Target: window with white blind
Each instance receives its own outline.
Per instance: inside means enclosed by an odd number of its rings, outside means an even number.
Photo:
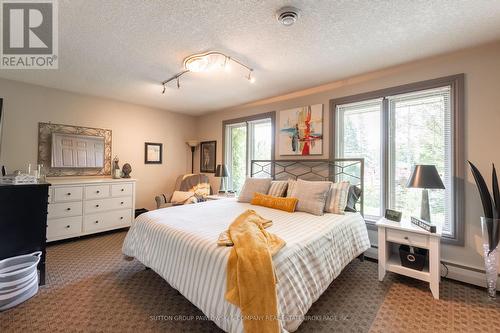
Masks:
[[[356,158],[363,157],[365,160],[364,173],[364,213],[366,218],[375,220],[382,215],[382,152],[381,148],[382,130],[382,99],[376,99],[365,101],[352,103],[337,106],[337,129],[336,127],[337,138],[336,157],[347,158]]]
[[[426,90],[426,82],[349,97],[331,101],[335,114],[333,128],[335,132],[335,156],[339,158],[365,158],[365,180],[364,209],[366,222],[372,222],[383,216],[386,207],[403,212],[404,219],[420,215],[421,190],[405,187],[415,164],[431,164],[436,166],[445,186],[445,190],[430,190],[431,220],[443,226],[443,233],[451,243],[459,243],[463,242],[463,177],[458,176],[463,172],[463,167],[460,163],[464,164],[461,139],[463,132],[461,116],[463,76],[457,76],[430,81]],[[443,81],[443,85],[436,84]]]
[[[229,172],[228,183],[228,189],[239,192],[247,176],[249,176],[250,166],[252,160],[268,160],[272,159],[274,150],[274,136],[273,132],[274,124],[274,113],[270,114],[266,114],[226,121],[223,122],[224,132],[224,160]]]
[[[389,115],[389,190],[389,207],[403,212],[403,218],[420,215],[421,189],[407,188],[406,184],[411,174],[412,168],[415,164],[428,164],[435,165],[445,185],[445,190],[429,190],[432,221],[441,224],[446,235],[453,235],[451,221],[453,220],[452,211],[453,186],[451,181],[452,175],[452,151],[451,146],[452,136],[451,127],[450,86],[388,97]]]

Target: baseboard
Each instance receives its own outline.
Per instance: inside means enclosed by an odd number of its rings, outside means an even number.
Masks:
[[[448,268],[448,273],[447,278],[471,284],[481,287],[486,288],[486,280],[485,271],[477,268],[464,266],[453,262],[442,261]],[[497,290],[500,290],[500,276],[497,280]],[[446,270],[443,272],[446,273]]]
[[[485,288],[486,286],[486,278],[484,269],[482,269],[475,267],[470,267],[459,264],[454,262],[442,260],[442,263],[445,264],[448,269],[448,273],[446,274],[446,269],[443,268],[441,273],[443,277],[446,275],[446,279],[447,278],[470,284]],[[378,248],[375,246],[373,246],[365,252],[365,256],[372,259],[378,260]],[[500,275],[497,281],[497,290],[500,290]]]

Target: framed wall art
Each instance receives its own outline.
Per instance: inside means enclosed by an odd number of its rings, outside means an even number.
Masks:
[[[215,173],[216,169],[216,151],[217,141],[206,141],[200,143],[200,173]]]
[[[156,143],[146,142],[145,145],[145,164],[162,164],[162,158],[163,154],[162,143]]]
[[[303,156],[314,155],[323,155],[323,104],[316,104],[279,111],[279,154],[282,156],[292,156],[299,155]]]

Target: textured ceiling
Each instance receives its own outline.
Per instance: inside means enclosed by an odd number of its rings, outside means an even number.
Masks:
[[[103,96],[189,114],[200,114],[325,83],[365,72],[494,40],[500,39],[500,0],[426,0],[361,1],[305,0],[301,1],[253,0],[189,0],[171,1],[113,0],[59,0],[59,70],[0,70],[0,77],[93,95]],[[178,90],[172,85],[163,96],[159,82],[180,71],[184,56],[208,50],[220,50],[241,60],[255,68],[256,83],[251,84],[236,72],[190,73],[181,78],[182,89]],[[275,19],[274,12],[283,5],[294,5],[302,10],[300,21],[291,27],[280,26]]]

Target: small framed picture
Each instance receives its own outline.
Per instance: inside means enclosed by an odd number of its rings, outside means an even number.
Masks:
[[[216,169],[216,147],[217,141],[206,141],[200,143],[200,173],[215,173]]]
[[[162,143],[154,143],[146,142],[145,145],[145,164],[162,164]]]

